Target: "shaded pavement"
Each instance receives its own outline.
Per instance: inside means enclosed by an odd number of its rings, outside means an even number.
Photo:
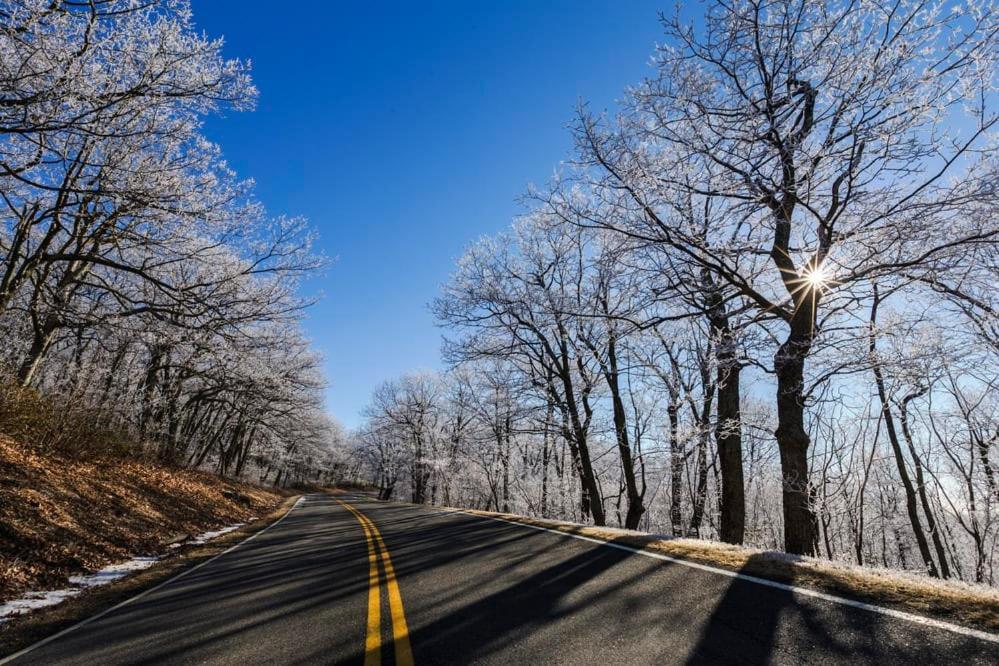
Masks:
[[[574,664],[874,663],[999,663],[999,644],[630,553],[559,535],[469,515],[374,501],[356,494],[343,497],[377,526],[391,555],[403,601],[415,663]],[[311,495],[277,526],[204,567],[19,658],[17,664],[108,664],[131,663],[272,664],[363,663],[369,582],[368,544],[357,518],[328,495]],[[393,661],[391,630],[382,626],[384,664]]]

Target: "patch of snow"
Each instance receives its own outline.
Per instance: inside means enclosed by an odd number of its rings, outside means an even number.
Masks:
[[[63,589],[56,590],[33,592],[23,597],[0,604],[0,624],[15,616],[41,608],[55,605],[80,593],[82,589]]]
[[[148,568],[158,561],[160,557],[136,557],[126,562],[108,566],[94,573],[69,577],[69,581],[72,585],[84,588],[100,586],[115,581],[132,573]]]
[[[153,555],[152,557],[135,557],[127,561],[107,566],[95,572],[69,577],[71,587],[57,590],[37,591],[26,593],[23,597],[9,601],[0,604],[0,625],[15,616],[30,612],[37,609],[55,605],[82,592],[87,589],[104,585],[118,580],[138,571],[148,568],[162,558]],[[238,523],[221,529],[207,532],[185,542],[170,544],[167,549],[177,549],[184,545],[201,545],[217,537],[241,528],[246,523]]]
[[[104,585],[151,566],[158,561],[160,557],[135,557],[128,561],[107,566],[93,573],[69,577],[70,588],[29,592],[23,597],[0,604],[0,624],[14,616],[29,612],[41,608],[58,604],[67,599],[80,594],[83,590]]]
[[[206,532],[185,543],[187,544],[200,545],[219,536],[226,534],[242,527],[246,523],[240,523],[222,528],[218,530]]]
[[[205,532],[192,538],[176,542],[168,545],[168,549],[172,550],[191,545],[201,545],[215,538],[236,530],[257,519],[251,516],[245,523],[239,523],[211,531]]]

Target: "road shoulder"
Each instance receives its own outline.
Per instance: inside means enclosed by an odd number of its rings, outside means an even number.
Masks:
[[[301,497],[297,495],[286,498],[267,515],[206,543],[183,548],[155,565],[136,574],[104,586],[94,588],[55,606],[44,608],[9,621],[0,626],[0,660],[35,643],[106,611],[125,601],[148,591],[209,561],[268,528],[287,514]]]
[[[784,553],[764,551],[695,539],[672,539],[630,530],[587,526],[560,521],[539,519],[504,513],[440,507],[431,508],[499,520],[555,532],[654,555],[670,561],[716,570],[720,573],[768,582],[816,593],[819,597],[832,596],[855,605],[868,605],[941,623],[953,624],[974,634],[981,632],[999,643],[999,591],[988,591],[960,583],[894,575],[877,570],[829,562],[815,558],[797,558]]]

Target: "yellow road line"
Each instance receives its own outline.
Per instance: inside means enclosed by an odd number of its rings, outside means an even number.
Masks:
[[[378,565],[378,556],[376,543],[365,521],[352,507],[341,501],[337,500],[357,517],[364,533],[368,550],[369,570],[369,587],[364,666],[380,666],[381,662],[380,592]]]
[[[336,497],[337,502],[346,508],[357,518],[363,529],[368,544],[369,562],[369,574],[368,631],[366,641],[365,666],[375,666],[380,663],[380,596],[375,543],[380,552],[385,575],[385,583],[388,594],[394,641],[396,666],[413,666],[413,659],[401,595],[388,549],[377,528],[372,521],[354,507]]]
[[[408,627],[406,622],[401,594],[388,550],[379,532],[369,520],[365,517],[369,522],[381,551],[388,593],[395,648],[395,660],[396,666],[410,666],[414,664],[409,638]]]

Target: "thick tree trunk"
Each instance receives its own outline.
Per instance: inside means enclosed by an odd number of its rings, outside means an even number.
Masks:
[[[578,447],[575,440],[575,436],[569,424],[569,418],[564,406],[560,404],[560,410],[562,414],[562,430],[563,452],[564,457],[564,447],[568,446],[571,464],[575,479],[582,479],[584,475],[582,468]],[[580,520],[585,520],[589,515],[589,501],[585,487],[581,483],[580,495],[578,507]],[[562,509],[559,513],[564,513],[565,485],[564,480],[560,485],[562,504]],[[563,470],[559,470],[560,479],[563,479]]]
[[[699,537],[707,495],[707,480],[708,476],[707,461],[707,450],[709,435],[707,430],[703,429],[699,436],[696,463],[697,475],[691,519],[688,531],[688,536]]]
[[[244,472],[245,468],[256,432],[257,428],[255,425],[249,432],[243,441],[236,464],[234,474],[235,478],[240,478]]]
[[[668,411],[670,434],[670,479],[671,483],[670,506],[670,517],[673,536],[682,536],[682,484],[683,454],[679,440],[679,404],[676,397],[671,396]]]
[[[720,526],[720,539],[726,543],[743,544],[745,529],[745,503],[743,463],[742,459],[741,398],[740,376],[742,367],[738,355],[738,347],[721,294],[715,289],[709,289],[709,304],[708,317],[715,343],[717,368],[717,421],[715,427],[715,434],[721,479]]]
[[[707,481],[708,477],[707,458],[707,453],[711,430],[711,419],[716,387],[712,376],[710,362],[711,351],[713,347],[713,339],[708,344],[707,352],[700,360],[700,377],[702,389],[702,398],[700,410],[692,408],[692,412],[699,429],[697,448],[696,469],[697,473],[691,520],[688,529],[688,534],[696,537],[700,535],[700,529],[707,497]]]
[[[501,442],[502,468],[503,475],[502,480],[502,512],[509,513],[510,485],[510,460],[511,438],[511,428],[512,430],[511,416],[508,411],[504,424],[504,430],[503,441]]]
[[[592,518],[595,525],[600,526],[605,525],[606,521],[601,492],[597,483],[585,438],[577,442],[580,467],[581,484],[583,488],[583,504],[586,511]]]
[[[143,386],[142,408],[139,421],[140,438],[144,440],[148,435],[151,423],[155,418],[156,407],[154,403],[155,395],[159,382],[160,363],[166,351],[160,346],[156,345],[151,348]]]
[[[780,156],[782,176],[778,190],[767,199],[774,216],[774,235],[769,255],[793,304],[788,336],[778,349],[773,362],[777,379],[777,395],[776,399],[778,423],[775,433],[781,461],[785,550],[791,554],[816,555],[818,543],[818,523],[810,502],[808,455],[810,439],[805,428],[804,409],[804,365],[814,341],[818,307],[823,294],[822,285],[811,285],[802,281],[800,271],[792,258],[792,231],[794,227],[794,212],[798,202],[798,179],[795,158],[796,154],[774,132],[768,138]],[[798,92],[804,100],[796,141],[804,141],[814,125],[815,90],[806,82],[800,82]],[[820,235],[820,248],[808,269],[819,266],[831,242],[830,235]]]
[[[722,360],[719,356],[716,437],[721,477],[720,539],[724,542],[735,544],[743,544],[745,529],[745,506],[741,427],[740,386],[740,378],[741,368],[737,361],[728,367],[722,366]]]
[[[423,441],[420,435],[414,436],[414,458],[411,469],[412,495],[412,502],[415,504],[423,504],[425,497],[425,486]]]
[[[808,458],[810,439],[805,428],[803,387],[804,365],[811,343],[811,332],[803,333],[792,325],[792,330],[787,339],[779,348],[774,361],[777,378],[777,406],[778,426],[775,432],[781,463],[785,549],[788,553],[815,556],[818,538],[816,517],[810,504]]]
[[[59,323],[56,317],[49,315],[41,324],[34,326],[32,343],[18,370],[18,381],[23,386],[30,386],[36,375],[41,363],[55,338],[55,332],[58,327]]]
[[[553,416],[553,405],[549,399],[548,403],[543,435],[541,492],[540,509],[541,517],[546,518],[548,514],[548,487],[549,469],[551,452],[550,445],[551,445],[550,438],[551,423]]]

